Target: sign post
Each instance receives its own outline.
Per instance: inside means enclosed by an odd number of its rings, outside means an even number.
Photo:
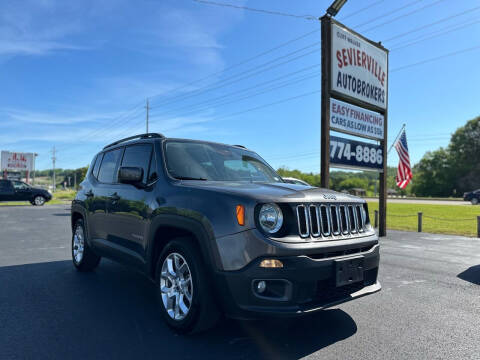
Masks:
[[[333,19],[330,15],[326,15],[321,18],[321,29],[322,51],[321,59],[322,79],[321,120],[321,187],[329,188],[329,166],[374,171],[379,171],[379,236],[386,236],[387,154],[388,67],[388,49],[366,38]],[[330,130],[376,141],[378,145],[330,135]]]

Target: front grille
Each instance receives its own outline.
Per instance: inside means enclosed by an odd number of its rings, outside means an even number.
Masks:
[[[368,230],[370,226],[366,205],[362,204],[331,204],[327,205],[323,204],[301,204],[296,206],[296,212],[299,235],[303,238],[311,237],[315,238],[326,237],[349,237],[361,234]]]

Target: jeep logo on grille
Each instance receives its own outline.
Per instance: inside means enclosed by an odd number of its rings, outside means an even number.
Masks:
[[[333,194],[323,194],[324,199],[331,200],[335,200],[337,199],[335,195]]]

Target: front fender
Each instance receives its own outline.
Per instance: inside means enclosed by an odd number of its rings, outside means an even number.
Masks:
[[[153,275],[155,266],[154,259],[154,246],[158,229],[165,226],[192,233],[195,237],[207,266],[212,270],[221,269],[222,265],[217,246],[216,246],[214,233],[211,225],[207,219],[199,213],[193,214],[191,210],[173,209],[172,213],[166,213],[164,208],[162,212],[153,215],[152,220],[149,228],[147,240],[147,269],[150,269],[148,274]]]

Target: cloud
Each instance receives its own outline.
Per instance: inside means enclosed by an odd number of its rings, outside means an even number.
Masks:
[[[6,125],[9,123],[17,125],[18,123],[29,124],[56,125],[71,125],[91,123],[97,123],[121,115],[121,113],[90,113],[82,115],[77,115],[54,113],[50,113],[30,111],[14,109],[0,109],[0,113],[7,120],[2,123]]]

